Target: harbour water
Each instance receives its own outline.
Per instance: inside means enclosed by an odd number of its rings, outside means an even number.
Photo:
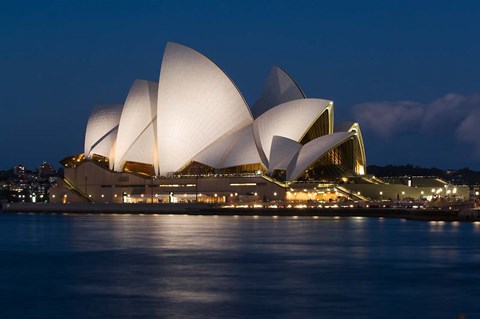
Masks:
[[[0,318],[449,318],[453,319],[462,314],[467,318],[480,318],[480,223],[457,223],[408,221],[399,219],[365,218],[329,218],[178,216],[23,214],[0,213]]]

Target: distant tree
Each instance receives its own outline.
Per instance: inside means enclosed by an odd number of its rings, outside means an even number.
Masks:
[[[371,165],[367,167],[367,173],[382,177],[390,177],[413,176],[433,176],[438,177],[455,184],[478,185],[480,184],[480,172],[471,170],[467,167],[456,170],[445,170],[434,167],[432,168],[424,168],[410,164],[404,165],[387,165],[385,166]]]

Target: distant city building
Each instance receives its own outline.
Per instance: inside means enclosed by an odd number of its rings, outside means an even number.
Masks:
[[[87,122],[84,153],[62,159],[65,170],[64,186],[57,187],[55,198],[76,197],[80,200],[121,201],[124,193],[129,197],[147,198],[147,188],[153,203],[154,194],[171,201],[173,193],[182,193],[184,198],[199,200],[199,178],[206,192],[203,196],[213,201],[228,201],[229,197],[247,196],[268,199],[285,195],[287,184],[297,181],[311,181],[365,175],[366,163],[363,139],[358,123],[350,122],[334,124],[333,101],[306,97],[295,81],[282,69],[274,66],[268,78],[262,94],[251,111],[235,84],[218,66],[197,51],[179,44],[168,43],[163,57],[159,83],[139,79],[134,82],[123,105],[102,105],[94,108]],[[230,179],[221,182],[222,177]]]
[[[25,175],[25,170],[26,170],[24,165],[20,164],[16,166],[14,166],[13,171],[16,176],[21,177]]]
[[[39,165],[38,170],[38,175],[41,177],[51,177],[56,175],[57,173],[53,165],[50,164],[46,162],[43,162]]]
[[[23,165],[18,165],[8,171],[0,171],[0,202],[46,202],[49,198],[49,191],[52,186],[56,184],[57,180],[56,172],[53,165],[43,162],[39,167],[37,171],[30,171]]]

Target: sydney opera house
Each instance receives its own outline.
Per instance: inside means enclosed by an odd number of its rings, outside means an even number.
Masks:
[[[176,43],[168,43],[165,50],[158,83],[144,80],[134,80],[123,105],[100,105],[95,107],[88,118],[85,135],[84,152],[64,159],[64,177],[50,195],[51,202],[191,202],[195,201],[206,202],[278,201],[293,198],[294,185],[317,185],[310,187],[302,186],[304,198],[319,199],[320,193],[316,188],[343,178],[364,175],[366,166],[364,145],[358,122],[334,123],[334,109],[332,101],[314,98],[307,98],[295,81],[282,69],[273,67],[268,77],[262,94],[250,109],[236,85],[216,64],[195,50]]]

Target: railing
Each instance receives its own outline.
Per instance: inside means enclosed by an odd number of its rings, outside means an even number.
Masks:
[[[84,193],[70,181],[66,178],[63,179],[63,180],[70,190],[77,194],[78,195],[83,198],[88,202],[93,203],[94,201],[88,195]]]
[[[353,192],[342,186],[337,185],[334,187],[338,190],[339,190],[346,195],[347,195],[353,199],[355,198],[359,200],[366,201],[370,200],[369,199],[365,197],[360,194]]]

